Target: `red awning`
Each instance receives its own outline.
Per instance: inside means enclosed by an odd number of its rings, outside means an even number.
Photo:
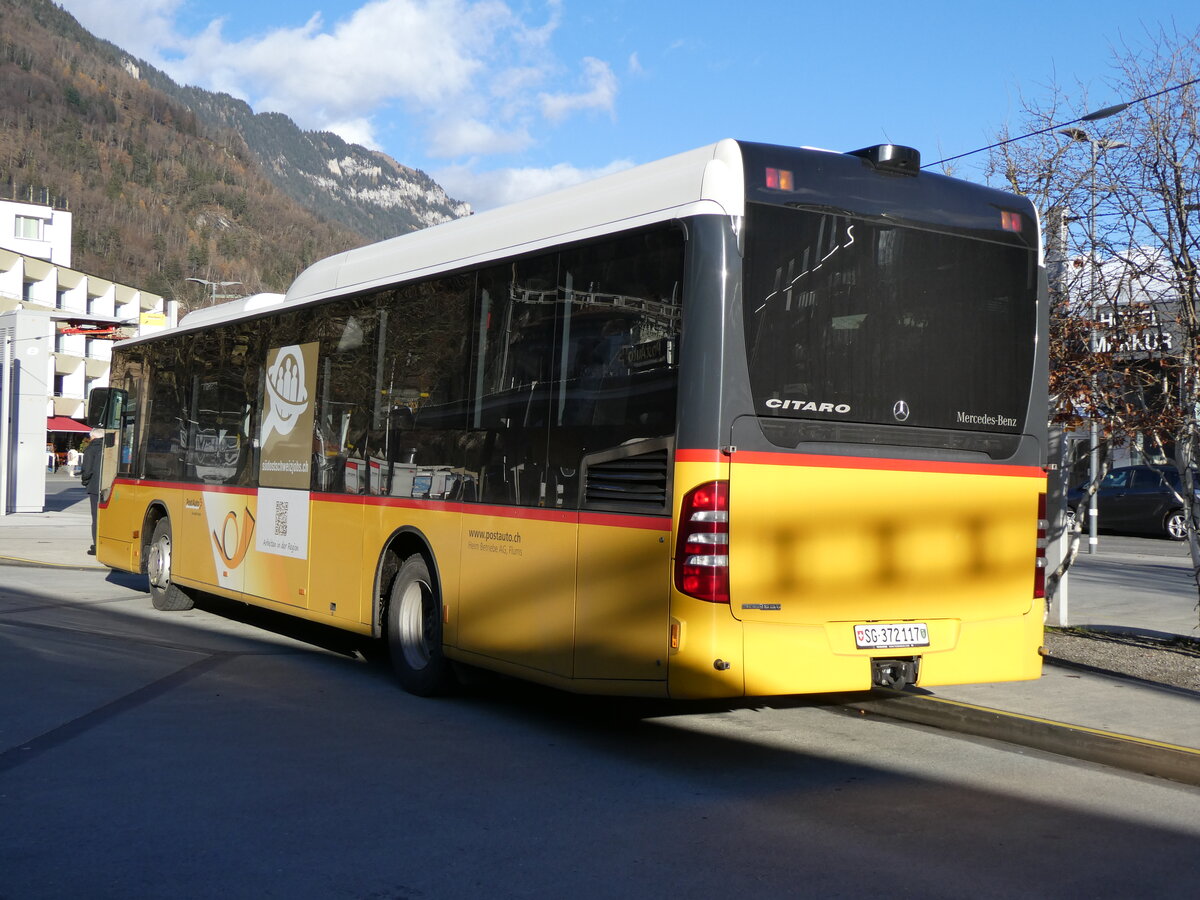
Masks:
[[[47,421],[47,431],[54,432],[89,433],[91,429],[86,425],[68,417],[58,416],[50,416]]]

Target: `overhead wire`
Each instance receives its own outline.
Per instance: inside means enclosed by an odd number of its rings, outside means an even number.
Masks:
[[[938,160],[921,166],[924,169],[950,162],[979,153],[984,152],[1018,141],[1050,132],[1083,122],[1093,121],[1104,118],[1126,108],[1183,88],[1200,83],[1200,77],[1144,96],[1124,103],[1119,103],[1085,115],[1075,119],[1046,127],[1020,136],[1003,140],[981,148]]]

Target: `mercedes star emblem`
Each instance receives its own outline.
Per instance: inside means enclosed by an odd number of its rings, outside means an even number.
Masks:
[[[910,415],[910,409],[908,403],[903,400],[899,400],[894,404],[893,411],[893,415],[896,420],[902,422],[907,420]]]

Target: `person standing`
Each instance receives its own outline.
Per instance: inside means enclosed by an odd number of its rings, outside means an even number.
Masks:
[[[80,454],[76,448],[72,446],[69,449],[66,456],[66,462],[68,469],[68,473],[73,476],[77,475],[80,461]]]
[[[91,439],[83,453],[80,473],[81,481],[87,492],[90,504],[92,545],[87,552],[90,556],[96,554],[98,502],[100,487],[100,472],[104,441],[104,433],[102,429],[96,428],[91,431]]]

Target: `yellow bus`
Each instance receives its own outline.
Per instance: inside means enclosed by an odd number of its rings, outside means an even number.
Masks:
[[[260,295],[190,313],[176,328],[116,346],[110,386],[92,396],[93,420],[107,427],[97,558],[112,568],[145,573],[157,609],[184,609],[206,591],[385,640],[402,685],[422,696],[447,689],[457,664],[484,667],[572,691],[695,699],[1038,678],[1043,616],[1046,301],[1039,224],[1028,200],[921,170],[917,151],[887,144],[845,154],[726,140],[560,192],[342,253],[310,266],[284,295]]]

